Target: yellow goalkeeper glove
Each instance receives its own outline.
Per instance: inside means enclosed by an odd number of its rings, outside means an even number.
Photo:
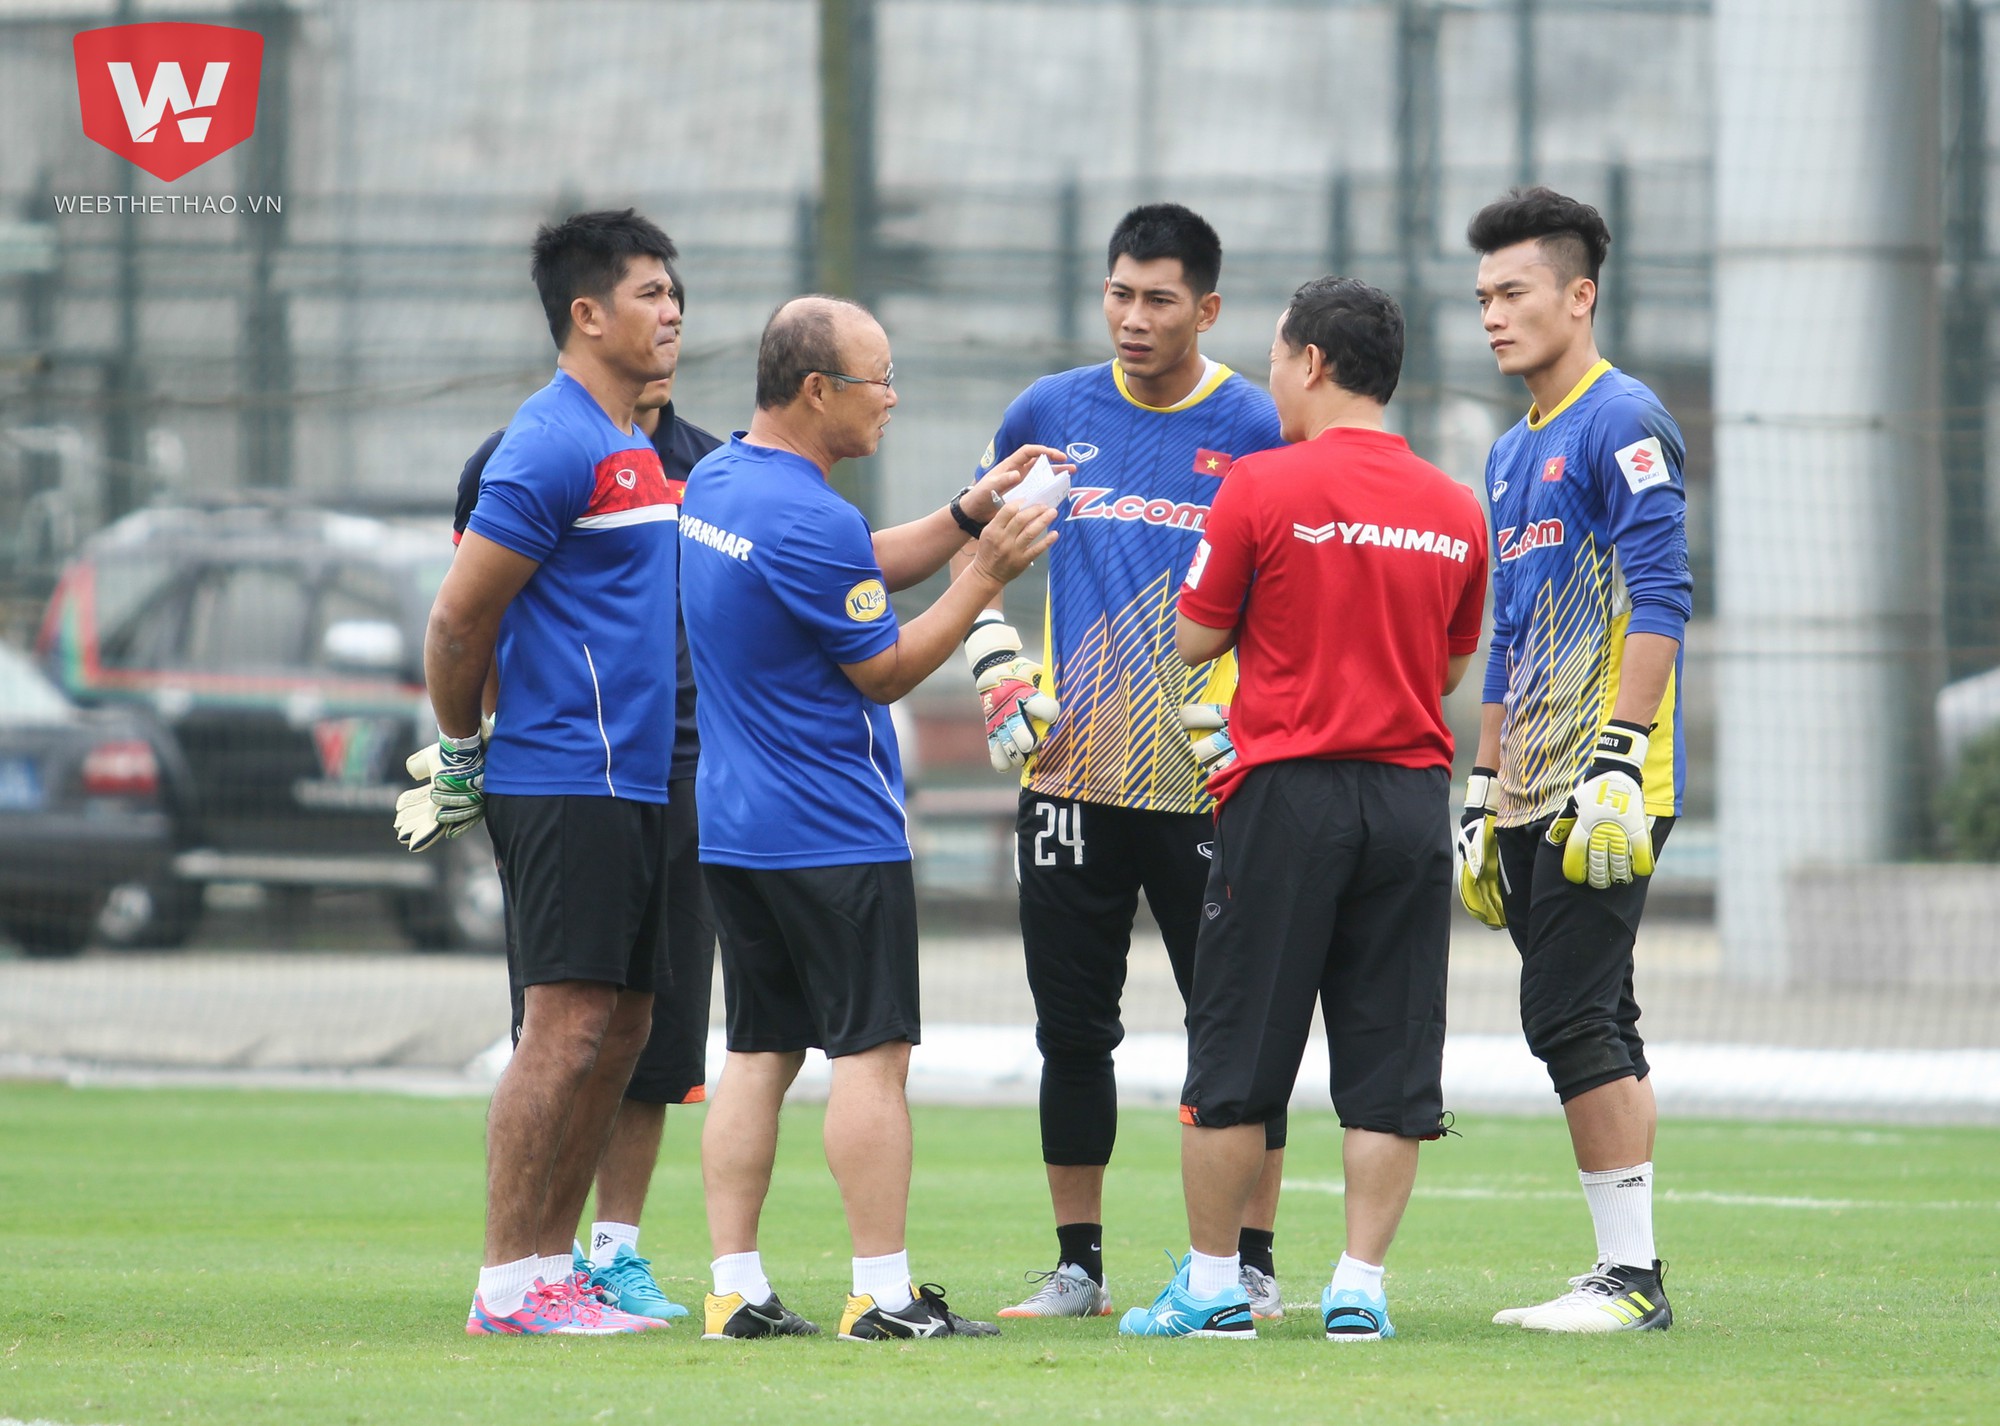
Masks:
[[[1498,794],[1497,770],[1476,766],[1468,778],[1466,798],[1454,844],[1454,858],[1457,888],[1461,902],[1475,918],[1493,929],[1503,929],[1508,924],[1499,884],[1499,859],[1496,846],[1495,822]]]
[[[1645,811],[1641,773],[1648,753],[1650,727],[1614,719],[1601,730],[1583,780],[1545,836],[1550,844],[1564,847],[1563,872],[1568,881],[1598,889],[1625,884],[1651,874],[1654,868],[1650,823]]]

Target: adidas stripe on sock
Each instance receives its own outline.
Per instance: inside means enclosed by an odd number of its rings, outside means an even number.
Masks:
[[[1613,1264],[1650,1270],[1656,1258],[1652,1213],[1653,1164],[1649,1161],[1632,1167],[1578,1174],[1595,1227],[1599,1258]]]

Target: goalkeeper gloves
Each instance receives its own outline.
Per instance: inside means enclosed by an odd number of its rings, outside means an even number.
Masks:
[[[1567,881],[1600,889],[1631,882],[1653,872],[1653,852],[1642,788],[1642,771],[1649,747],[1650,727],[1614,719],[1601,730],[1583,780],[1547,833],[1547,842],[1564,847],[1563,870]]]
[[[1047,676],[1042,666],[1022,656],[1020,635],[1010,626],[995,619],[976,624],[965,641],[965,653],[979,694],[992,766],[1001,773],[1020,768],[1042,740],[1061,709],[1057,701],[1042,690]]]
[[[1498,774],[1493,768],[1475,767],[1468,779],[1466,799],[1453,845],[1456,879],[1460,901],[1474,917],[1489,927],[1502,930],[1507,924],[1499,883],[1499,861],[1495,840],[1495,818],[1498,796]]]
[[[1227,725],[1232,705],[1215,703],[1190,703],[1178,709],[1181,726],[1190,734],[1192,751],[1205,777],[1211,777],[1232,765],[1236,761],[1237,753]]]
[[[405,770],[422,784],[403,793],[397,800],[394,825],[398,841],[410,852],[421,852],[441,838],[456,837],[483,818],[484,745],[493,730],[492,715],[483,718],[478,734],[463,740],[450,740],[441,731],[439,740],[407,758]]]

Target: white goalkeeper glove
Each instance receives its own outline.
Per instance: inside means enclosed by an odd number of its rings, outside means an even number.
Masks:
[[[477,737],[459,741],[448,751],[441,729],[440,740],[416,752],[406,760],[406,771],[421,784],[399,795],[394,822],[397,839],[409,852],[422,852],[442,838],[457,837],[483,818],[484,743],[492,736],[493,717],[483,717]]]
[[[1190,734],[1192,751],[1205,777],[1211,777],[1236,762],[1237,754],[1228,727],[1231,705],[1219,703],[1189,703],[1178,710],[1181,726]]]
[[[995,619],[974,625],[964,644],[966,658],[974,676],[984,718],[990,761],[996,771],[1003,772],[1021,768],[1044,737],[1061,710],[1057,701],[1043,690],[1047,675],[1042,666],[1022,656],[1020,635],[1010,626]]]
[[[1498,773],[1493,768],[1475,767],[1468,779],[1466,798],[1454,842],[1455,877],[1460,900],[1470,914],[1489,927],[1502,930],[1508,924],[1499,886],[1499,861],[1495,839],[1495,819],[1498,797]]]
[[[1649,819],[1645,812],[1641,773],[1648,753],[1650,727],[1614,719],[1601,730],[1584,778],[1546,835],[1549,843],[1564,847],[1563,870],[1567,881],[1600,890],[1650,875],[1654,868]]]

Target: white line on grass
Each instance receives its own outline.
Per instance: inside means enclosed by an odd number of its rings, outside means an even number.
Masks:
[[[1656,1191],[1655,1199],[1671,1203],[1693,1203],[1721,1206],[1823,1211],[1875,1210],[1921,1210],[1955,1212],[2000,1210],[2000,1202],[1948,1200],[1940,1201],[1896,1201],[1743,1194],[1710,1191],[1665,1189]],[[1496,1201],[1573,1201],[1576,1191],[1512,1189],[1470,1186],[1430,1187],[1419,1185],[1414,1191],[1413,1197],[1459,1200]],[[1287,1177],[1284,1190],[1344,1195],[1343,1180],[1298,1180]]]

